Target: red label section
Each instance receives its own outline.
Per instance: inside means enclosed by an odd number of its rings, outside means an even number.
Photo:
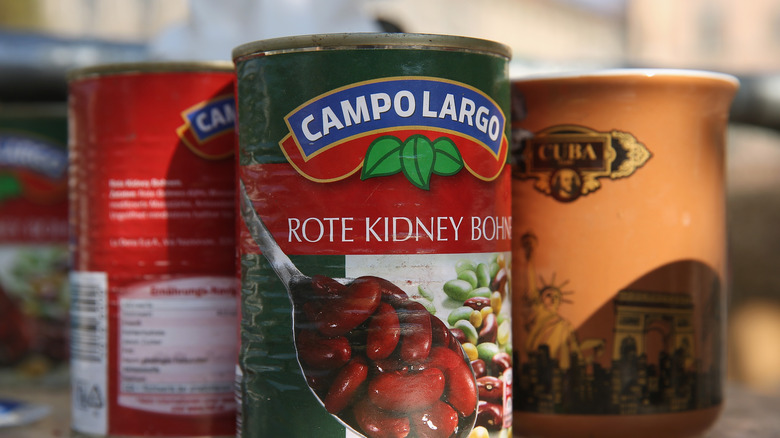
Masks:
[[[500,189],[509,186],[510,172],[505,170],[494,181],[483,181],[466,172],[432,181],[430,191],[416,189],[400,174],[363,181],[357,175],[329,184],[316,183],[303,178],[287,164],[266,164],[240,167],[240,175],[257,212],[285,253],[290,254],[352,254],[457,253],[510,251],[511,222],[510,191]],[[241,220],[239,237],[243,253],[261,252]]]

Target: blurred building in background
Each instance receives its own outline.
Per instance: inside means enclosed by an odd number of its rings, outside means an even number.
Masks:
[[[208,35],[212,43],[224,42],[221,51],[203,51],[203,56],[229,58],[231,50],[238,42],[296,34],[320,32],[323,27],[329,31],[356,31],[350,28],[331,30],[325,25],[307,30],[308,15],[320,14],[321,3],[331,5],[340,16],[366,17],[379,23],[376,29],[411,32],[457,34],[500,41],[512,47],[516,64],[542,68],[564,68],[566,64],[591,65],[620,65],[625,57],[624,36],[624,0],[591,1],[595,8],[581,1],[519,0],[487,0],[479,2],[468,0],[341,0],[325,2],[306,0],[271,1],[265,0],[224,0],[216,3],[211,0],[0,0],[0,25],[4,31],[41,33],[50,37],[133,44],[149,44],[155,48],[152,57],[179,58],[185,41],[177,41],[178,46],[168,46],[158,50],[159,41],[178,28],[188,28],[191,44],[196,45],[198,35]],[[269,12],[289,15],[274,18],[272,22],[265,21]],[[273,6],[282,3],[289,5],[285,7]]]
[[[773,0],[685,0],[627,0],[625,9],[627,52],[629,62],[638,64],[721,70],[740,74],[777,72],[780,68],[780,2]]]
[[[451,33],[500,41],[512,47],[513,53],[513,63],[520,73],[524,68],[555,69],[571,66],[621,65],[625,57],[624,32],[624,0],[607,0],[599,2],[534,0],[491,0],[476,2],[469,0],[364,0],[376,16],[394,23],[406,32]]]
[[[772,72],[780,69],[780,3],[775,0],[689,0],[682,2],[675,0],[488,0],[477,2],[469,0],[344,0],[330,2],[341,16],[361,14],[383,22],[386,28],[410,32],[459,34],[496,40],[512,46],[516,63],[526,62],[548,67],[573,65],[604,66],[634,65],[713,69],[743,74]],[[285,26],[292,32],[301,32],[298,21],[319,2],[308,0],[229,0],[219,2],[220,13],[199,22],[196,9],[206,8],[211,0],[0,0],[0,29],[4,32],[32,32],[60,38],[97,40],[118,43],[147,44],[160,37],[167,29],[181,25],[197,26],[205,33],[210,23],[232,33],[236,30],[245,33],[245,41],[285,35]],[[274,3],[293,5],[284,10],[294,12],[277,26],[259,26],[264,23],[256,13],[270,10],[268,6],[256,6]],[[225,29],[232,15],[235,29]],[[254,19],[258,25],[251,28],[247,22]]]
[[[780,2],[773,0],[687,0],[683,2],[675,0],[486,0],[478,2],[466,0],[344,0],[330,2],[341,16],[362,14],[383,22],[390,29],[412,32],[459,34],[496,40],[512,46],[516,62],[536,62],[542,65],[604,65],[609,66],[632,65],[714,69],[740,74],[773,72],[780,69]],[[244,32],[246,41],[285,35],[284,28],[300,32],[297,22],[319,2],[308,0],[228,0],[219,2],[221,14],[196,24],[197,10],[213,2],[209,0],[0,0],[0,29],[4,32],[32,32],[59,38],[86,39],[120,43],[151,43],[169,28],[187,24],[200,26],[205,33],[210,23],[225,28],[225,17],[233,17],[234,27]],[[280,21],[279,26],[249,27],[246,22],[253,19],[259,24],[264,23],[253,14],[268,10],[270,2],[294,5],[285,9],[296,13]]]
[[[34,32],[57,37],[101,40],[117,42],[143,43],[155,38],[164,28],[174,22],[187,19],[188,9],[188,0],[0,0],[0,26],[6,31]]]

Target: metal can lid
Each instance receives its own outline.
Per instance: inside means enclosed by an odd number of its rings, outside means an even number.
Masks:
[[[317,34],[275,38],[247,43],[234,48],[232,52],[233,61],[238,62],[247,58],[283,53],[296,52],[364,48],[389,49],[424,49],[484,53],[507,58],[511,58],[511,49],[506,45],[493,41],[469,37],[449,35],[402,33],[337,33],[335,34]]]
[[[147,61],[141,62],[101,64],[75,69],[68,72],[66,80],[71,81],[83,79],[90,77],[97,77],[113,75],[184,72],[234,72],[234,65],[229,61]]]

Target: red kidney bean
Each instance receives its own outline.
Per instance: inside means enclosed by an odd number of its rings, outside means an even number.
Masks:
[[[436,401],[431,407],[423,411],[417,412],[412,414],[410,420],[412,429],[416,438],[448,438],[454,433],[458,425],[458,415],[450,405],[441,401]]]
[[[368,373],[368,366],[363,358],[358,356],[354,358],[342,368],[336,376],[323,402],[326,409],[333,414],[337,414],[349,405],[360,387],[366,380]]]
[[[462,358],[456,353],[447,347],[435,346],[431,350],[427,362],[426,361],[427,367],[435,367],[445,372],[461,364],[465,364]]]
[[[485,361],[481,359],[476,359],[471,362],[471,366],[474,372],[476,378],[484,377],[487,373],[487,367]]]
[[[367,399],[363,399],[355,404],[353,411],[357,424],[366,435],[370,438],[404,438],[408,436],[410,432],[410,422],[408,417],[382,410],[374,405]]]
[[[303,302],[303,311],[295,316],[302,321],[296,321],[298,354],[308,383],[320,396],[327,410],[370,437],[402,438],[411,434],[419,438],[449,437],[456,431],[460,418],[475,414],[478,397],[478,388],[474,375],[463,354],[460,342],[465,341],[465,334],[460,329],[450,329],[439,319],[431,315],[423,305],[410,299],[401,289],[386,280],[371,276],[361,277],[346,286],[325,276],[313,276],[310,289]],[[480,309],[489,305],[489,300],[480,297],[478,301]]]
[[[490,298],[486,297],[472,297],[464,301],[463,305],[471,308],[475,310],[481,310],[486,307],[490,306]]]
[[[369,359],[376,360],[387,358],[395,349],[399,341],[401,333],[399,319],[396,310],[390,305],[386,303],[381,303],[375,314],[372,317],[367,328],[366,353]]]
[[[495,277],[491,283],[491,289],[495,291],[499,291],[503,299],[506,293],[506,286],[508,278],[507,271],[505,268],[501,268],[496,274]]]
[[[504,387],[504,382],[498,378],[493,376],[484,376],[477,379],[477,385],[479,393],[479,399],[495,402],[503,401]]]
[[[361,278],[371,279],[376,282],[382,289],[382,300],[397,308],[408,300],[408,295],[396,285],[385,279],[373,276],[365,276]]]
[[[503,409],[502,405],[497,404],[484,401],[479,401],[478,412],[476,422],[476,426],[481,426],[491,430],[500,430],[503,425]]]
[[[418,363],[426,359],[430,351],[432,344],[432,331],[430,314],[423,305],[414,301],[407,301],[402,309],[398,309],[398,313],[401,329],[401,337],[400,356],[404,361],[412,363]]]
[[[498,327],[496,315],[491,312],[484,317],[481,328],[479,332],[478,343],[488,342],[495,343],[497,338],[497,329]]]
[[[326,391],[330,387],[334,374],[335,370],[319,370],[307,367],[304,370],[305,377],[308,385],[317,392]]]
[[[458,343],[462,344],[467,342],[467,339],[465,334],[462,329],[456,328],[450,328],[449,330],[452,336]]]
[[[321,302],[315,301],[314,300],[305,302],[302,306],[302,309],[307,321],[315,321],[320,319],[322,311],[324,307]],[[301,326],[300,322],[297,322],[298,326]],[[307,326],[310,324],[306,324]]]
[[[316,296],[328,298],[336,296],[344,292],[347,287],[334,279],[321,275],[314,275],[311,279],[311,285],[312,291]]]
[[[477,385],[472,371],[466,363],[462,356],[445,347],[434,347],[429,356],[428,364],[439,369],[444,373],[446,385],[445,386],[445,393],[446,399],[458,413],[464,416],[470,416],[476,408],[477,404]]]
[[[430,314],[430,319],[432,331],[432,341],[433,345],[446,346],[450,346],[453,338],[452,334],[447,326],[438,318]]]
[[[387,358],[374,361],[371,361],[372,371],[374,374],[379,373],[398,372],[403,374],[409,372],[411,368],[410,365],[400,360],[394,355]]]
[[[351,347],[347,339],[343,336],[331,338],[324,337],[313,330],[301,330],[296,337],[298,354],[302,362],[312,368],[317,369],[325,369],[329,370],[339,368],[346,364],[351,359]]]
[[[346,290],[346,286],[329,277],[320,275],[316,275],[311,278],[310,284],[300,304],[302,304],[303,311],[308,321],[316,321],[320,319],[322,311],[326,308]]]
[[[445,388],[445,377],[441,370],[434,368],[429,368],[419,372],[403,374],[399,373],[383,373],[369,381],[368,388],[368,397],[378,408],[399,412],[413,412],[427,408],[442,396]]]
[[[494,355],[491,360],[492,366],[496,374],[503,374],[503,372],[512,367],[512,358],[509,354],[505,352],[501,352]]]
[[[341,336],[360,325],[374,313],[380,303],[382,295],[382,289],[379,284],[374,278],[361,277],[354,280],[335,298],[329,301],[329,305],[324,307],[315,321],[320,332],[327,336]]]

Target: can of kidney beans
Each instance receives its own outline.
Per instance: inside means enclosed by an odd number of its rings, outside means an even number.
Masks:
[[[20,384],[36,384],[62,386],[67,385],[68,343],[68,265],[67,242],[68,237],[67,158],[67,124],[65,102],[37,103],[18,103],[0,104],[0,387],[5,388]]]
[[[333,437],[368,436],[431,437],[506,436],[511,426],[510,240],[511,236],[510,173],[507,166],[508,48],[498,43],[462,37],[410,34],[330,34],[272,39],[239,46],[233,52],[237,73],[239,208],[238,228],[242,305],[241,341],[239,365],[240,436]]]
[[[72,427],[77,434],[96,436],[226,436],[234,434],[236,406],[233,391],[236,348],[235,211],[235,175],[233,157],[235,135],[234,70],[228,63],[150,63],[95,66],[70,73],[69,81],[70,216],[73,267],[70,276],[72,296]]]

